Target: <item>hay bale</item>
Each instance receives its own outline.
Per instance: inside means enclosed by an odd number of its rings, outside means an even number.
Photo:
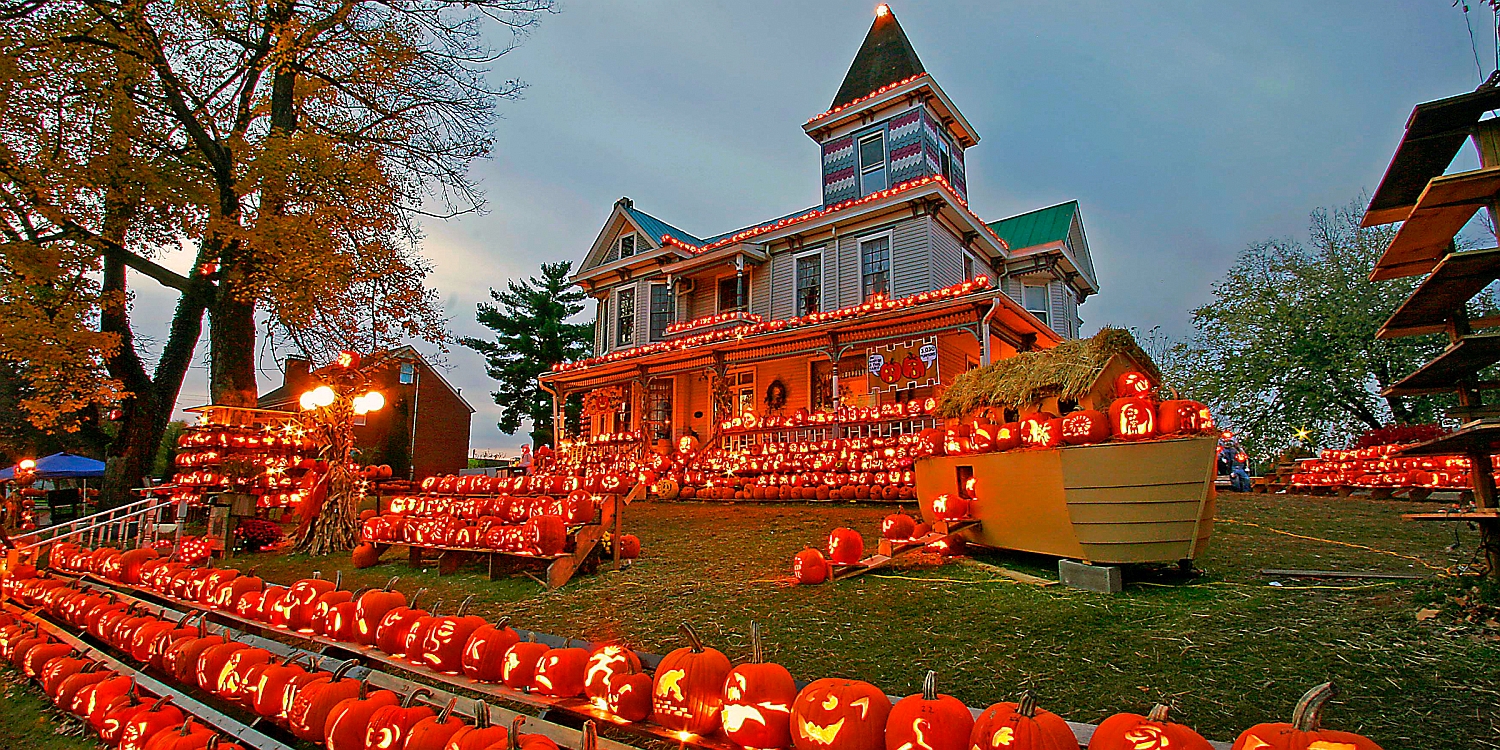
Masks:
[[[939,416],[950,418],[962,417],[980,408],[1005,407],[1020,409],[1049,397],[1076,400],[1087,394],[1110,359],[1116,354],[1124,354],[1140,364],[1149,376],[1159,382],[1160,371],[1127,330],[1105,327],[1090,339],[1065,341],[1050,349],[1023,353],[967,372],[957,377],[944,391],[937,410]]]

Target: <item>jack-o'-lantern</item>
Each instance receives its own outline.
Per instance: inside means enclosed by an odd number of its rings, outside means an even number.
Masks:
[[[700,735],[711,734],[719,728],[725,680],[731,669],[730,661],[720,651],[705,647],[690,625],[683,623],[679,628],[690,645],[675,650],[662,658],[656,670],[652,693],[652,708],[656,723],[670,730]]]
[[[521,728],[527,719],[526,715],[518,715],[512,721],[510,726],[507,750],[559,750],[558,746],[550,739],[540,734],[521,732]],[[597,750],[597,739],[591,722],[586,722],[583,734],[583,741],[580,745],[580,750]]]
[[[1182,399],[1162,401],[1158,407],[1158,430],[1160,434],[1194,433],[1212,431],[1216,428],[1210,409],[1200,402]]]
[[[354,632],[356,643],[367,646],[376,645],[377,628],[387,613],[398,607],[403,607],[407,604],[404,595],[391,588],[400,577],[391,577],[383,588],[367,591],[356,599]]]
[[[444,750],[485,750],[492,747],[500,748],[508,743],[510,732],[502,725],[492,724],[488,705],[482,700],[476,703],[475,710],[474,725],[464,727],[455,732],[444,747]]]
[[[364,695],[362,688],[360,695],[343,700],[330,711],[323,729],[323,739],[327,750],[364,750],[366,730],[374,713],[382,707],[399,705],[400,700],[394,692],[387,690],[379,690]]]
[[[260,671],[253,693],[253,708],[256,714],[269,718],[281,718],[289,707],[288,691],[294,692],[319,677],[320,673],[310,673],[298,663],[301,655],[293,654],[286,662],[267,666]]]
[[[194,672],[196,681],[199,688],[208,692],[216,692],[218,685],[219,678],[225,666],[233,655],[240,650],[249,648],[248,645],[231,639],[219,644],[212,646],[203,651],[196,664]]]
[[[1142,397],[1150,397],[1154,388],[1149,377],[1143,373],[1136,371],[1127,371],[1117,376],[1115,382],[1115,398]]]
[[[371,714],[365,729],[364,750],[404,750],[411,730],[418,722],[436,716],[435,711],[427,705],[413,705],[417,697],[433,695],[431,691],[424,687],[419,687],[406,694],[399,704],[383,706],[377,709]]]
[[[1156,434],[1156,407],[1149,399],[1141,397],[1115,399],[1109,410],[1111,429],[1117,439],[1130,441],[1147,439]]]
[[[502,681],[506,686],[517,689],[529,689],[533,685],[537,663],[546,652],[551,649],[547,645],[535,642],[533,633],[532,640],[514,643],[506,652],[502,664]]]
[[[922,692],[900,699],[891,710],[886,723],[885,750],[966,750],[974,720],[969,710],[959,699],[936,692],[936,672],[929,670],[925,675]]]
[[[896,541],[903,541],[911,538],[916,525],[915,519],[902,511],[895,514],[886,515],[882,522],[882,536],[886,539]]]
[[[828,540],[828,557],[833,563],[847,565],[858,563],[863,557],[864,543],[861,535],[855,530],[845,527],[833,529]]]
[[[808,684],[799,694],[793,705],[791,720],[794,745],[799,750],[883,750],[886,725],[892,706],[883,691],[871,684],[859,681],[833,678],[823,678]]]
[[[1035,412],[1025,416],[1019,421],[1022,446],[1033,448],[1051,448],[1060,445],[1062,441],[1061,428],[1061,422],[1057,416],[1046,412]]]
[[[933,499],[932,510],[934,518],[941,520],[959,520],[968,518],[971,510],[970,503],[966,498],[945,493],[937,496]]]
[[[617,675],[635,674],[643,669],[639,658],[634,651],[620,644],[605,644],[598,647],[589,655],[586,665],[584,685],[584,693],[596,707],[606,708],[609,694],[609,679]]]
[[[1027,690],[1016,703],[1004,702],[994,704],[984,710],[975,721],[970,735],[969,750],[1077,750],[1078,743],[1072,730],[1065,720],[1053,713],[1038,708],[1035,694]]]
[[[157,734],[182,724],[184,720],[183,712],[176,707],[168,704],[171,696],[164,696],[151,705],[147,710],[135,714],[124,726],[119,735],[118,746],[121,750],[143,750],[148,742]]]
[[[146,750],[206,750],[217,736],[207,727],[196,722],[192,716],[187,716],[182,724],[157,733],[146,746]]]
[[[96,685],[119,675],[109,670],[101,669],[99,663],[94,662],[78,673],[64,679],[60,684],[53,699],[55,705],[76,715],[86,715],[86,697]]]
[[[470,636],[465,646],[460,666],[463,673],[472,679],[487,682],[497,682],[502,681],[506,652],[520,640],[516,631],[508,626],[509,618],[505,617],[492,626],[487,624],[476,629]]]
[[[653,681],[651,676],[643,673],[612,675],[608,680],[607,709],[613,715],[627,722],[637,722],[645,719],[651,714]]]
[[[533,686],[538,693],[551,697],[566,698],[578,696],[584,692],[590,653],[586,649],[570,647],[566,642],[564,648],[550,649],[539,658],[533,679]]]
[[[820,551],[809,547],[794,555],[792,563],[792,575],[795,582],[801,585],[814,585],[824,583],[830,576],[830,567],[827,560]]]
[[[1380,746],[1366,737],[1350,732],[1321,729],[1321,712],[1326,702],[1337,695],[1337,687],[1331,683],[1324,683],[1309,690],[1296,704],[1291,723],[1264,723],[1255,725],[1243,732],[1234,742],[1232,750],[1380,750]]]
[[[461,672],[464,652],[472,634],[487,624],[483,617],[463,614],[473,598],[472,594],[463,600],[453,615],[436,618],[425,633],[418,649],[421,662],[440,672],[455,674]]]
[[[796,683],[787,669],[777,664],[764,662],[761,635],[758,624],[751,622],[752,657],[750,663],[738,665],[729,672],[724,685],[724,702],[721,714],[724,733],[733,741],[745,747],[766,750],[791,747],[792,742],[790,720],[791,706],[797,695]]]
[[[419,589],[413,596],[410,606],[399,606],[390,608],[380,620],[374,632],[374,645],[383,652],[393,656],[402,656],[405,652],[407,638],[411,629],[421,617],[430,617],[429,612],[417,608],[417,604],[424,589]]]
[[[406,747],[412,750],[442,750],[456,733],[466,727],[461,720],[452,715],[458,699],[454,696],[437,715],[420,720],[411,727],[407,735]]]
[[[1168,706],[1158,704],[1144,717],[1136,714],[1124,713],[1112,715],[1099,724],[1089,743],[1089,750],[1212,750],[1212,745],[1194,731],[1184,725],[1167,722]]]
[[[976,421],[972,426],[970,434],[970,449],[976,453],[988,452],[994,449],[996,434],[998,430],[998,426],[990,422],[984,421]]]
[[[1023,435],[1021,426],[1019,422],[1007,422],[999,425],[996,429],[992,449],[997,452],[1010,450],[1019,447],[1022,443]]]
[[[350,659],[341,665],[329,676],[319,678],[299,689],[286,714],[287,726],[298,739],[310,741],[321,741],[329,715],[338,704],[348,699],[358,697],[363,683],[359,680],[346,677],[347,672],[359,664],[356,659]]]
[[[1095,410],[1081,410],[1070,413],[1062,418],[1061,427],[1061,441],[1068,445],[1085,445],[1106,441],[1111,434],[1109,417],[1102,412]]]

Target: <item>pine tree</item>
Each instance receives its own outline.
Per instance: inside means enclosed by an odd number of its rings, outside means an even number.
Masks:
[[[550,436],[553,428],[551,396],[540,388],[537,378],[556,364],[587,356],[591,341],[592,324],[567,322],[584,309],[585,294],[568,281],[572,266],[571,262],[541,264],[541,275],[520,282],[511,281],[505,291],[490,290],[495,304],[478,304],[477,321],[497,334],[493,340],[463,338],[461,343],[486,357],[488,376],[497,381],[498,389],[491,395],[502,410],[498,428],[506,434],[516,434],[523,420],[530,420],[535,436]]]

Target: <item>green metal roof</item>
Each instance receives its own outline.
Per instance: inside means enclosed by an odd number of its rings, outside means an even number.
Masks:
[[[677,239],[701,246],[705,241],[656,218],[631,206],[624,210],[636,224],[649,235],[653,244],[660,244],[662,236],[669,234]]]
[[[1074,200],[1000,220],[988,224],[1007,244],[1013,252],[1030,247],[1066,240],[1072,221],[1078,210],[1079,204]]]

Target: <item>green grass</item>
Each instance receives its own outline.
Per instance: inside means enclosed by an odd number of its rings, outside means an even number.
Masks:
[[[7,665],[0,668],[0,692],[3,696],[3,706],[0,710],[0,748],[19,750],[99,750],[102,746],[79,720],[53,707],[34,682],[27,681],[18,671]]]

